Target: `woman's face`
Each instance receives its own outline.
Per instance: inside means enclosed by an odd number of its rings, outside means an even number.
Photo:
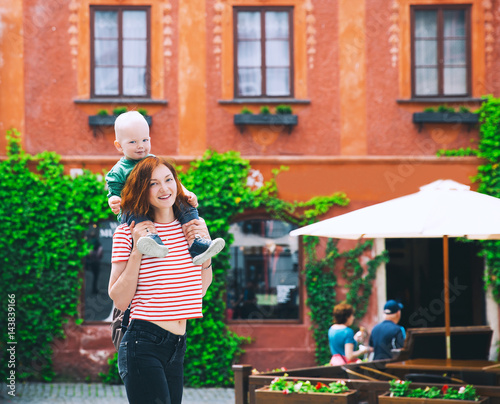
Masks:
[[[170,208],[174,205],[177,193],[177,185],[171,170],[162,164],[153,171],[150,182],[149,201],[153,208],[156,209]]]
[[[349,326],[351,326],[353,323],[355,318],[354,313],[347,319],[346,325]]]

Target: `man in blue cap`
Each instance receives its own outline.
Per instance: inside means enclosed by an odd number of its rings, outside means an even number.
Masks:
[[[391,352],[392,349],[398,349],[403,347],[405,337],[404,337],[402,328],[398,325],[401,315],[402,304],[394,300],[388,300],[384,306],[384,321],[376,325],[372,330],[370,338],[369,345],[374,348],[374,360],[385,359],[390,359],[394,356]]]

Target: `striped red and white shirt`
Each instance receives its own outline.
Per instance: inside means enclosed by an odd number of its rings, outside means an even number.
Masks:
[[[188,249],[188,245],[178,219],[170,223],[154,223],[157,231],[163,242],[169,249],[169,254],[163,258],[159,258],[143,255],[141,262],[137,288],[136,292],[131,304],[130,318],[151,321],[182,320],[202,317],[202,295],[201,266],[194,265]],[[128,261],[132,247],[132,237],[128,224],[122,224],[116,230],[113,236],[112,262]]]

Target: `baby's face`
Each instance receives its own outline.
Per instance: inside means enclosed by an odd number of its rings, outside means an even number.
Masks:
[[[120,138],[119,147],[117,144],[117,149],[122,152],[127,159],[138,160],[142,159],[147,156],[150,152],[151,148],[150,138],[149,134],[143,133],[137,133],[133,134],[128,134]]]

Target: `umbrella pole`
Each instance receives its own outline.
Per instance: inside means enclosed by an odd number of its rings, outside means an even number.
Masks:
[[[449,294],[449,260],[448,241],[448,237],[446,234],[443,238],[443,252],[444,274],[444,296],[445,318],[445,327],[446,349],[446,357],[447,361],[451,359],[451,343],[450,316],[450,310],[449,303],[450,305]]]

